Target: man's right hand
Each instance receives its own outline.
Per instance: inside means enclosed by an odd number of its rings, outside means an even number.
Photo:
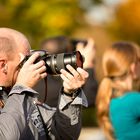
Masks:
[[[24,86],[32,88],[36,85],[39,80],[45,78],[47,76],[45,62],[42,60],[34,64],[35,60],[39,57],[39,53],[34,53],[34,54],[30,56],[30,57],[24,64],[20,70],[17,77],[16,84],[20,84]]]

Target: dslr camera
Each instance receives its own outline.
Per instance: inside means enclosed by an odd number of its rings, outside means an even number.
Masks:
[[[67,64],[70,64],[75,70],[78,67],[83,67],[84,58],[83,57],[79,51],[76,51],[69,53],[52,54],[49,54],[47,51],[43,50],[34,50],[32,51],[31,51],[30,55],[26,56],[20,64],[20,67],[24,64],[33,53],[38,52],[39,52],[40,56],[36,59],[35,63],[40,62],[38,61],[43,60],[45,63],[47,68],[46,72],[51,75],[56,75],[60,74],[60,70],[63,69],[67,70],[68,71],[66,67]]]

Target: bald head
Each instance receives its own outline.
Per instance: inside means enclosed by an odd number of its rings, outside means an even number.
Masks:
[[[16,45],[15,47],[17,47],[14,49],[19,49],[17,50],[24,52],[22,51],[24,48],[25,53],[29,52],[30,48],[30,45],[26,37],[21,33],[13,29],[7,28],[0,28],[0,37],[5,37],[11,39],[13,39]]]
[[[10,39],[6,37],[1,37],[0,35],[0,52],[5,53],[10,53],[13,49],[14,51],[14,46],[16,45],[13,39],[11,37]]]

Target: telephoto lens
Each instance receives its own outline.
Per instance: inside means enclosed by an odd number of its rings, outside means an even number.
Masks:
[[[26,56],[24,60],[20,63],[20,67],[24,64],[33,53],[38,52],[39,52],[40,55],[35,62],[36,63],[41,60],[43,60],[45,63],[47,68],[46,72],[51,75],[56,75],[60,74],[60,70],[63,69],[67,70],[68,71],[66,67],[67,64],[71,65],[74,69],[77,69],[77,67],[81,67],[81,68],[83,67],[84,59],[80,52],[78,51],[76,51],[69,53],[52,54],[49,54],[47,51],[43,50],[33,50],[29,56]]]
[[[67,64],[71,65],[75,70],[78,67],[83,67],[83,63],[84,61],[83,57],[79,51],[74,51],[76,52],[66,53],[54,54],[48,55],[45,61],[47,66],[47,73],[50,74],[55,75],[60,74],[60,70],[63,69],[67,70],[66,66]]]

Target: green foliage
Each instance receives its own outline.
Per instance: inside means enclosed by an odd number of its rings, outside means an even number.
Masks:
[[[83,16],[83,12],[84,12],[79,6],[77,0],[48,0],[1,0],[0,3],[0,26],[13,28],[18,30],[26,34],[29,39],[31,43],[34,47],[38,47],[35,45],[38,44],[40,40],[46,37],[63,34],[68,35],[70,35],[74,29],[85,24]]]
[[[136,42],[140,44],[140,37],[139,39],[140,33],[140,5],[140,1],[136,0],[127,0],[126,2],[119,5],[118,6],[116,9],[115,13],[115,17],[113,21],[113,22],[110,23],[109,29],[113,35],[115,35],[117,37],[122,40],[123,39],[132,41]]]

